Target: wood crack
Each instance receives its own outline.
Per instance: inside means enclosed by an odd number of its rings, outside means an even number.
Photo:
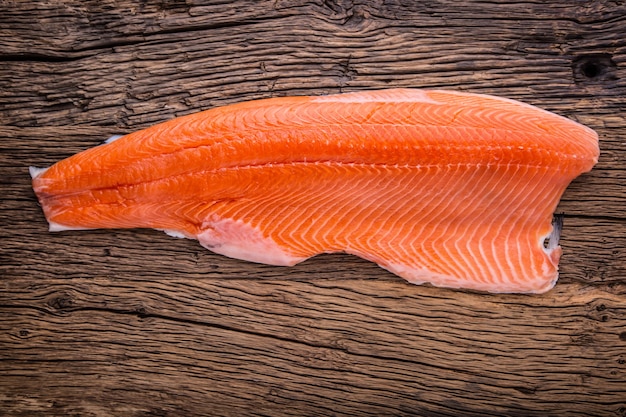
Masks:
[[[614,222],[620,224],[626,224],[626,217],[622,217],[602,215],[587,214],[577,213],[567,214],[569,213],[563,213],[565,219],[570,218],[574,219],[589,220],[602,220],[610,222]]]

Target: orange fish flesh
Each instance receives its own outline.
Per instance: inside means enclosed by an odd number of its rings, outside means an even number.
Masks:
[[[178,237],[194,238],[211,251],[234,258],[275,265],[293,265],[319,253],[345,252],[365,258],[413,283],[496,292],[544,293],[557,281],[561,251],[552,222],[553,212],[570,181],[593,167],[599,157],[598,136],[593,130],[560,116],[520,102],[490,96],[438,90],[394,89],[312,97],[286,97],[252,101],[213,109],[174,119],[76,154],[45,169],[32,168],[33,186],[52,231],[103,228],[156,228]]]

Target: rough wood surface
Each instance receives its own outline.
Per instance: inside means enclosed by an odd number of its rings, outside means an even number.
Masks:
[[[442,1],[362,0],[288,1],[80,0],[31,2],[0,0],[0,190],[0,416],[348,415],[514,415],[525,416],[626,415],[626,5],[619,1]],[[28,165],[43,166],[97,144],[112,134],[127,133],[176,116],[237,101],[281,95],[317,94],[387,87],[435,87],[494,94],[528,102],[587,124],[600,134],[602,155],[597,168],[573,182],[557,210],[565,213],[561,277],[555,289],[543,295],[494,295],[410,285],[368,262],[346,255],[322,255],[290,269],[252,264],[211,254],[192,241],[178,240],[150,230],[71,232],[51,235],[30,187]]]

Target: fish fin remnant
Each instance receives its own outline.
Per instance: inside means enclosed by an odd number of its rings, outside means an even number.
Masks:
[[[160,229],[161,230],[166,234],[169,236],[181,239],[187,238],[187,236],[183,233],[179,231],[176,230]]]
[[[126,135],[113,135],[109,137],[109,138],[104,141],[104,144],[108,144],[113,142],[125,136]]]
[[[39,176],[45,172],[49,168],[41,168],[30,166],[29,169],[29,173],[32,179],[33,179]]]

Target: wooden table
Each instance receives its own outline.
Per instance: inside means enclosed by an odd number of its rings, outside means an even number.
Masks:
[[[626,3],[614,1],[574,2],[399,1],[299,0],[208,2],[189,0],[74,0],[35,2],[0,1],[0,240],[0,414],[10,416],[370,415],[514,415],[525,416],[626,415]],[[30,186],[28,166],[44,166],[99,143],[110,135],[127,133],[179,115],[243,100],[285,95],[322,94],[390,87],[442,88],[499,95],[528,102],[586,124],[600,133],[602,155],[596,169],[571,183],[557,211],[565,213],[561,277],[554,290],[542,295],[495,295],[411,285],[370,263],[348,255],[321,255],[292,268],[265,266],[229,259],[204,250],[195,241],[175,239],[153,230],[133,230],[50,233]]]

